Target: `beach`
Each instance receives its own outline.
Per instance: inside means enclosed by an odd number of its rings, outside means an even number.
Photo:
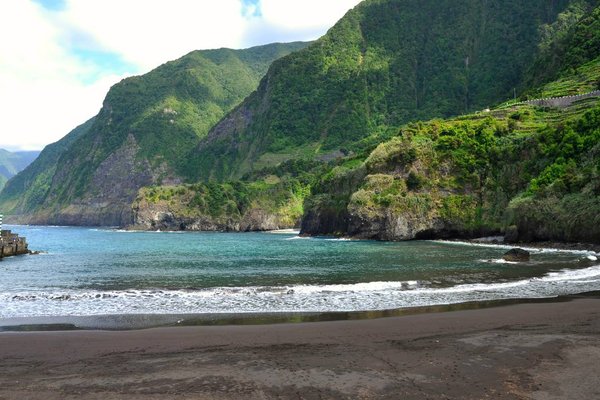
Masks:
[[[600,397],[600,299],[597,295],[573,297],[567,301],[515,304],[491,308],[429,313],[385,318],[337,321],[251,325],[166,327],[148,329],[117,331],[82,330],[78,331],[0,332],[0,399],[343,399],[588,399]]]

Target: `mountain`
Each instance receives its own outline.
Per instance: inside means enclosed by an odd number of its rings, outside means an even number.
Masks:
[[[0,204],[13,214],[29,214],[28,222],[86,225],[123,225],[131,222],[131,205],[140,187],[155,184],[180,182],[187,174],[183,162],[186,153],[198,143],[215,123],[256,88],[272,61],[293,51],[306,47],[304,42],[261,46],[243,50],[219,49],[193,52],[177,60],[169,62],[144,75],[125,79],[111,88],[98,115],[72,132],[64,139],[44,150],[39,162],[33,165],[0,194]]]
[[[247,172],[274,165],[288,159],[343,153],[349,143],[359,140],[379,131],[411,121],[453,116],[488,107],[512,96],[514,90],[523,90],[528,70],[538,51],[542,26],[553,23],[570,2],[566,0],[497,1],[479,0],[366,0],[350,11],[324,36],[311,45],[274,63],[256,91],[231,113],[212,129],[187,160],[192,180],[223,180],[239,178]]]
[[[523,85],[523,101],[533,94],[543,97],[568,96],[563,98],[526,102],[512,101],[512,94],[505,94],[511,100],[494,108],[449,118],[411,123],[379,130],[357,141],[346,141],[344,150],[330,156],[286,161],[245,174],[240,181],[203,183],[143,189],[134,203],[135,219],[142,227],[155,229],[244,230],[282,228],[300,220],[303,234],[318,235],[329,234],[381,240],[404,240],[418,238],[466,238],[505,234],[507,241],[537,241],[542,240],[600,242],[600,132],[600,46],[595,45],[600,38],[600,9],[592,3],[575,2],[568,5],[553,22],[539,27],[539,32],[555,32],[536,46],[536,53],[523,71],[523,82],[536,82]],[[561,58],[546,69],[544,62],[551,53],[555,48]],[[276,63],[282,64],[301,52]]]
[[[40,153],[39,151],[27,151],[11,152],[0,148],[0,191],[5,186],[6,181],[27,167],[31,163],[33,162]]]
[[[597,0],[440,0],[366,0],[350,11],[319,40],[273,62],[253,91],[214,119],[192,107],[209,92],[192,90],[196,76],[179,75],[181,59],[143,76],[120,83],[109,92],[103,108],[89,129],[62,152],[42,201],[31,205],[35,222],[132,225],[144,229],[255,230],[300,226],[305,234],[332,234],[386,240],[444,237],[472,237],[487,234],[504,234],[511,240],[600,241],[599,168],[600,124],[597,95],[525,102],[532,98],[572,95],[600,89],[599,9]],[[19,199],[12,210],[19,210]]]
[[[21,172],[8,181],[5,187],[0,194],[0,204],[4,210],[10,211],[17,214],[25,214],[33,211],[43,203],[50,187],[57,167],[58,162],[63,153],[81,136],[89,131],[96,118],[92,118],[73,130],[60,140],[55,143],[46,146],[36,159]]]
[[[449,119],[404,125],[392,137],[364,156],[348,158],[322,176],[305,203],[302,230],[304,234],[332,234],[383,240],[402,240],[420,238],[466,238],[503,233],[507,241],[554,241],[600,243],[600,45],[600,7],[586,8],[572,19],[573,11],[582,11],[580,2],[569,7],[556,22],[563,25],[566,17],[572,23],[557,30],[551,25],[542,28],[560,33],[540,45],[541,50],[530,68],[530,77],[543,85],[528,88],[527,93],[540,95],[544,100],[525,102],[508,102],[494,109]],[[553,57],[549,49],[555,49],[560,59]],[[567,97],[549,100],[558,96]]]

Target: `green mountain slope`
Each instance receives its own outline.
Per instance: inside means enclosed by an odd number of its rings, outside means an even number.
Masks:
[[[33,211],[43,202],[52,183],[52,179],[56,170],[58,161],[62,155],[74,141],[87,132],[88,132],[95,119],[93,118],[83,124],[77,127],[63,138],[55,143],[46,146],[36,159],[26,168],[9,181],[4,189],[0,193],[0,205],[5,211],[9,211],[13,214],[25,214]]]
[[[36,159],[40,152],[38,151],[29,151],[11,152],[0,148],[0,191],[5,186],[6,181],[27,167],[32,162]]]
[[[303,232],[315,234],[337,234],[379,239],[398,240],[425,237],[470,237],[494,233],[504,233],[509,241],[579,241],[600,243],[600,96],[580,99],[569,97],[567,102],[557,102],[558,107],[539,107],[525,103],[503,105],[489,112],[481,112],[443,121],[439,120],[406,125],[374,149],[344,161],[322,176],[305,203]],[[578,54],[577,62],[566,56],[552,64],[554,80],[528,91],[545,97],[568,96],[600,90],[600,46],[589,46],[600,41],[600,7],[595,7],[569,26],[568,30],[551,38],[546,48],[562,49],[558,53]],[[540,60],[548,60],[548,52],[541,51],[531,70],[542,70]],[[546,82],[549,75],[538,76],[539,82]],[[568,49],[558,44],[571,43]]]
[[[239,181],[148,188],[140,191],[135,204],[137,222],[144,228],[219,230],[269,229],[291,226],[302,216],[302,231],[307,234],[333,234],[384,240],[402,240],[415,238],[468,237],[491,234],[506,234],[509,240],[550,240],[600,242],[600,162],[600,97],[575,99],[570,97],[553,108],[510,102],[495,108],[452,118],[410,123],[397,128],[387,127],[357,141],[345,142],[345,149],[328,162],[306,159],[286,162],[247,174]],[[555,96],[565,96],[599,89],[600,69],[600,47],[582,52],[574,45],[567,50],[572,54],[583,54],[574,65],[564,58],[564,65],[556,64],[555,81],[540,77],[541,87],[527,88],[529,92]],[[599,10],[591,10],[569,25],[567,36],[557,35],[545,44],[555,49],[555,42],[583,36],[582,48],[600,38],[600,30],[590,23],[589,15],[595,15]],[[539,69],[538,61],[548,55],[541,50],[534,62]],[[562,19],[573,10],[569,8],[558,19]]]
[[[539,89],[542,84],[558,79],[561,75],[568,75],[574,72],[586,73],[580,70],[585,63],[596,58],[600,51],[600,9],[598,0],[589,1],[575,1],[560,15],[554,23],[542,27],[538,55],[528,71],[526,81],[529,88],[527,92],[530,96],[538,97],[554,93],[539,93]],[[600,82],[587,82],[597,87]],[[563,84],[563,89],[567,88]]]
[[[418,238],[469,237],[506,233],[514,240],[552,240],[600,242],[600,162],[600,98],[592,98],[563,109],[548,109],[522,105],[450,119],[410,124],[400,129],[392,139],[379,145],[367,158],[350,160],[323,175],[305,204],[302,232],[312,234],[336,234],[380,240],[402,240]]]
[[[441,0],[366,0],[348,13],[323,37],[305,49],[276,61],[254,93],[216,126],[188,159],[190,178],[204,180],[238,178],[249,171],[276,164],[283,160],[344,151],[347,144],[390,126],[397,126],[408,121],[450,116],[487,107],[511,96],[514,88],[521,90],[528,69],[538,50],[541,25],[553,23],[569,2],[537,0],[527,1]]]
[[[169,62],[144,75],[128,78],[113,86],[107,95],[100,112],[81,134],[64,148],[57,160],[52,156],[45,158],[57,164],[43,172],[47,176],[35,181],[31,190],[14,184],[9,191],[0,195],[0,205],[15,213],[35,211],[32,221],[49,223],[117,225],[129,223],[131,218],[131,204],[140,187],[152,184],[179,182],[186,172],[182,161],[186,152],[193,148],[217,121],[255,89],[273,60],[304,47],[305,43],[271,44],[243,50],[222,49],[193,52],[177,60]],[[15,194],[24,189],[30,194],[17,201]]]

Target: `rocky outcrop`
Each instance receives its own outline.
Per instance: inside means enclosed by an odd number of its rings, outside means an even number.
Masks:
[[[301,226],[301,235],[346,235],[348,224],[348,216],[346,211],[337,209],[333,207],[328,208],[323,206],[308,209],[302,219]]]
[[[588,189],[579,193],[569,194],[561,197],[553,196],[538,198],[529,197],[513,200],[508,208],[509,214],[514,224],[507,229],[505,240],[512,243],[525,242],[541,242],[546,241],[567,242],[600,243],[600,200],[598,183],[590,182]]]
[[[505,253],[502,258],[506,261],[513,262],[526,262],[530,260],[530,253],[527,251],[520,248],[514,248]]]
[[[419,238],[441,237],[446,236],[444,233],[445,227],[442,221],[436,218],[406,214],[396,214],[387,209],[382,215],[368,217],[359,213],[351,213],[348,232],[350,236],[359,238],[395,241],[409,240]]]
[[[39,224],[85,226],[126,226],[133,223],[132,204],[140,187],[158,184],[165,182],[180,183],[179,179],[171,173],[165,164],[154,166],[146,159],[140,156],[140,147],[133,135],[129,134],[125,142],[104,160],[95,171],[84,195],[58,208],[52,206],[53,196],[47,200],[49,206],[18,221],[25,223]],[[61,170],[54,177],[53,182],[61,179]]]
[[[251,208],[242,215],[236,214],[224,216],[212,216],[204,214],[197,214],[183,213],[172,209],[165,203],[151,204],[147,202],[139,202],[133,210],[133,221],[129,228],[143,230],[155,230],[178,231],[182,230],[193,231],[231,231],[235,232],[264,231],[295,227],[284,222],[277,215],[258,208]]]

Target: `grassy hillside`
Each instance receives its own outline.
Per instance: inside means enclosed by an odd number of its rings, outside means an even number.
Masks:
[[[526,71],[537,53],[543,25],[553,23],[569,2],[537,0],[524,1],[442,0],[367,0],[348,13],[323,37],[305,49],[275,62],[261,83],[258,90],[216,126],[188,160],[193,179],[218,180],[238,178],[248,171],[279,163],[283,160],[344,151],[348,144],[391,126],[398,126],[409,121],[451,116],[487,107],[512,96],[514,88],[522,90]]]

